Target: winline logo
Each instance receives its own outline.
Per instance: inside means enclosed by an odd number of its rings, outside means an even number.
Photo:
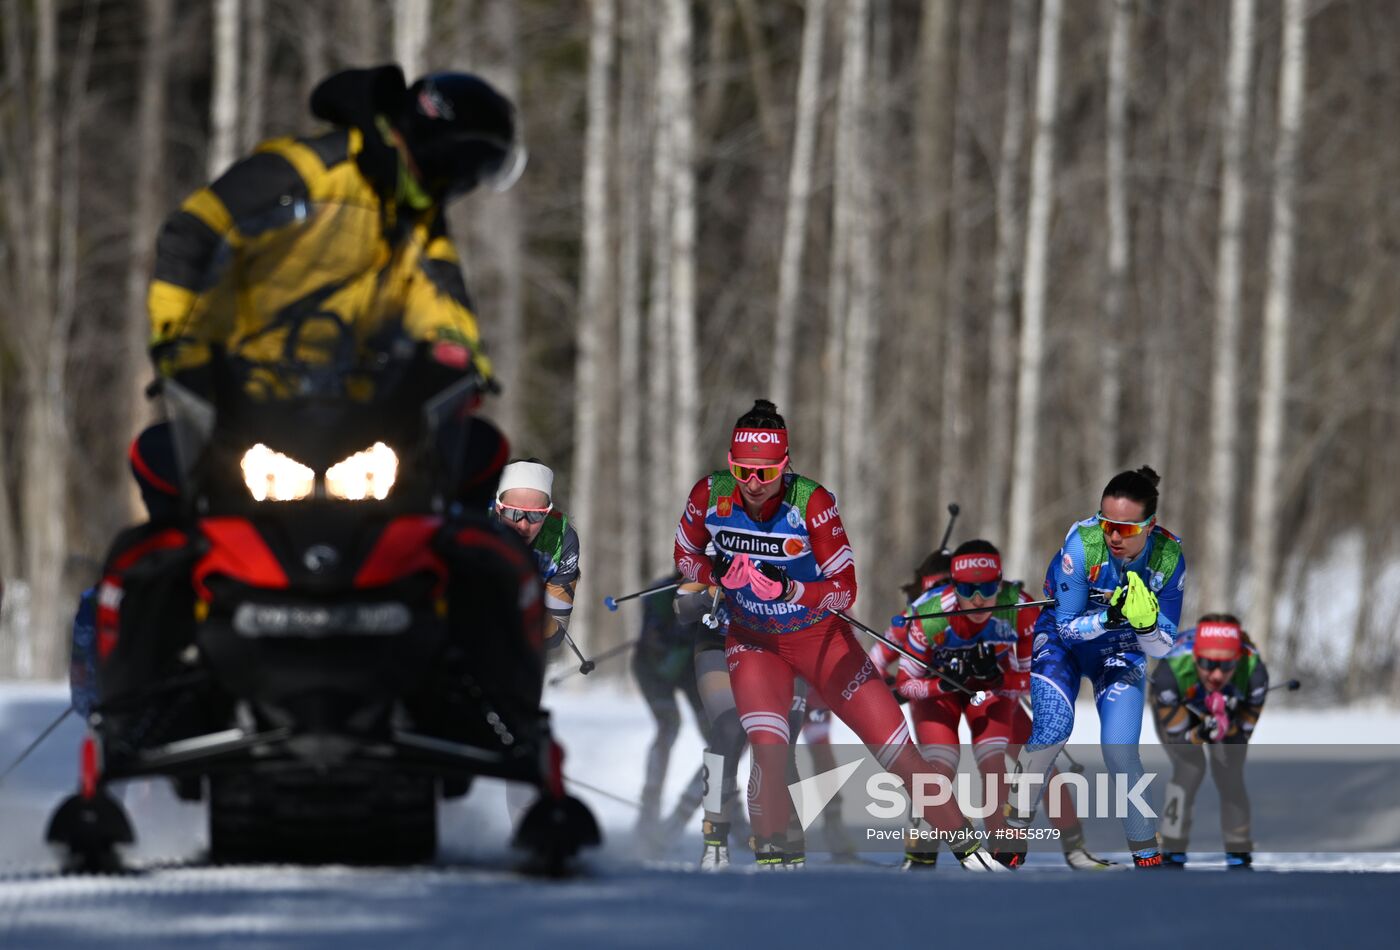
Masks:
[[[880,770],[866,779],[864,810],[873,820],[892,820],[923,812],[926,808],[946,805],[954,795],[961,811],[969,818],[986,818],[994,812],[1001,801],[1008,801],[1019,810],[1029,810],[1045,780],[1041,776],[1019,773],[985,776],[959,772],[954,780],[938,772],[916,773],[913,793],[907,791],[900,776]],[[1134,813],[1148,819],[1158,816],[1144,797],[1158,773],[1145,772],[1130,783],[1126,773],[1097,773],[1092,780],[1082,774],[1057,772],[1050,778],[1046,791],[1048,817],[1055,819],[1061,817],[1062,788],[1074,789],[1075,814],[1079,818],[1124,818]],[[805,832],[860,768],[861,761],[854,761],[788,785],[789,794]],[[1007,788],[1007,799],[1001,796],[1002,787]]]

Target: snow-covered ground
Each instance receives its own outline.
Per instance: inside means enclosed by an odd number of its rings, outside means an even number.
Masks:
[[[400,946],[835,946],[904,939],[983,943],[1026,939],[1037,948],[1104,942],[1177,946],[1187,933],[1260,947],[1390,942],[1400,922],[1394,876],[1375,872],[1400,870],[1400,856],[1261,855],[1259,868],[1291,874],[1207,874],[1220,855],[1193,855],[1203,873],[1079,875],[1068,872],[1055,855],[1037,855],[1023,872],[985,880],[945,862],[931,875],[902,875],[878,866],[835,866],[816,854],[805,874],[698,874],[689,869],[699,841],[694,829],[661,862],[636,858],[630,833],[652,724],[643,702],[629,691],[577,679],[549,695],[574,791],[594,808],[609,840],[577,880],[544,883],[512,874],[507,844],[509,807],[499,783],[481,783],[467,800],[443,808],[443,867],[421,870],[168,867],[120,877],[59,878],[41,840],[49,811],[73,783],[79,727],[72,717],[0,786],[0,947],[173,946],[194,938],[214,945],[371,947]],[[1388,708],[1313,710],[1288,695],[1270,706],[1261,722],[1257,742],[1400,742],[1400,714]],[[132,856],[136,863],[197,858],[204,837],[202,808],[177,802],[160,783],[140,783],[125,794],[141,842]],[[0,769],[8,763],[68,702],[63,685],[0,685]],[[676,745],[666,798],[672,802],[699,762],[699,734],[687,727]],[[1094,742],[1097,718],[1085,705],[1073,741]],[[838,724],[835,742],[853,740]],[[871,854],[873,861],[891,863],[895,855]]]

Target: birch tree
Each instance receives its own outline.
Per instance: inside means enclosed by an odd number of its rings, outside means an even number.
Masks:
[[[618,486],[621,503],[620,586],[625,590],[638,590],[648,575],[660,568],[648,560],[645,538],[648,511],[643,502],[642,455],[642,395],[641,350],[643,317],[642,248],[645,225],[641,183],[645,180],[646,142],[647,133],[644,103],[647,59],[640,54],[648,35],[641,17],[636,15],[636,0],[624,1],[622,19],[624,42],[617,138],[623,183],[620,188],[619,227],[617,430]],[[664,522],[672,512],[651,512],[652,519]]]
[[[601,412],[608,403],[601,365],[602,354],[610,349],[611,323],[609,316],[609,210],[608,203],[609,129],[611,124],[610,81],[614,51],[615,0],[592,0],[591,6],[583,194],[583,250],[574,386],[574,459],[570,502],[580,528],[580,564],[594,572],[601,524],[595,522],[596,472],[601,440]],[[591,605],[595,598],[584,598],[576,607],[576,631],[585,638],[590,634]]]
[[[698,425],[700,390],[696,320],[696,224],[691,55],[692,37],[691,11],[688,0],[666,0],[661,82],[670,123],[669,148],[671,155],[671,319],[673,335],[676,400],[672,443],[675,461],[674,498],[684,498],[698,474]]]
[[[937,498],[953,501],[964,497],[968,464],[965,450],[970,424],[966,393],[970,289],[974,270],[972,262],[973,222],[972,150],[978,85],[976,75],[976,31],[978,4],[966,2],[959,4],[956,78],[951,175],[951,227],[939,361],[930,369],[936,370],[942,400],[939,417]]]
[[[235,160],[238,142],[240,37],[239,0],[215,0],[213,32],[213,75],[210,110],[210,142],[206,171],[208,179],[213,180],[223,173]]]
[[[267,0],[248,0],[246,21],[247,25],[247,64],[243,98],[242,126],[240,139],[242,149],[250,150],[263,138],[265,106],[268,72],[268,23]]]
[[[1118,466],[1120,459],[1119,430],[1124,302],[1130,256],[1130,243],[1127,181],[1127,114],[1132,6],[1131,0],[1111,0],[1111,31],[1108,62],[1105,175],[1107,218],[1107,253],[1102,322],[1099,338],[1101,348],[1099,444],[1096,448],[1098,466]]]
[[[903,272],[912,276],[912,291],[893,301],[899,322],[893,387],[898,396],[893,412],[896,423],[893,434],[902,449],[895,455],[891,479],[893,508],[910,514],[891,524],[893,551],[905,562],[922,558],[930,543],[929,536],[940,529],[929,525],[925,516],[935,506],[923,476],[937,464],[932,440],[907,436],[920,431],[937,417],[939,393],[927,380],[941,347],[938,339],[946,297],[952,106],[954,95],[954,4],[939,0],[927,0],[922,4],[916,65],[913,182],[914,215],[907,239],[894,244],[902,250],[896,257]],[[898,218],[899,203],[891,210]]]
[[[121,364],[128,377],[124,387],[128,403],[126,419],[119,422],[127,437],[135,436],[148,421],[149,411],[145,390],[151,375],[147,349],[150,335],[145,293],[153,270],[155,244],[162,212],[163,184],[165,177],[166,80],[168,70],[172,0],[144,0],[146,34],[142,53],[135,134],[137,153],[142,159],[135,163],[126,278],[125,357]],[[129,481],[126,493],[129,517],[134,521],[141,516],[142,507],[135,481]]]
[[[670,15],[653,4],[646,4],[646,15],[655,33],[656,71],[659,77],[651,98],[652,157],[648,223],[650,259],[647,322],[647,440],[650,510],[659,515],[657,529],[649,535],[648,560],[660,563],[671,557],[674,531],[671,521],[679,517],[680,509],[673,487],[687,476],[673,455],[671,437],[677,394],[674,389],[675,358],[671,314],[673,254],[671,220],[675,176],[670,101],[668,88],[664,16]]]
[[[518,436],[524,425],[523,398],[527,390],[523,357],[526,290],[524,276],[525,265],[522,187],[517,187],[500,194],[481,195],[468,218],[484,238],[476,243],[490,258],[498,283],[490,311],[490,351],[495,371],[503,383],[503,391],[495,411],[503,432]],[[484,74],[511,102],[520,103],[520,62],[518,13],[514,3],[491,3],[482,11],[489,53]]]
[[[425,57],[431,13],[431,0],[398,0],[394,5],[394,57],[401,67],[407,80],[411,82],[425,71]]]
[[[1227,90],[1223,123],[1223,153],[1211,381],[1208,487],[1204,528],[1204,553],[1198,573],[1200,604],[1204,610],[1228,610],[1231,587],[1231,549],[1235,536],[1234,488],[1237,478],[1239,363],[1239,336],[1245,196],[1244,178],[1249,116],[1250,76],[1254,27],[1254,0],[1233,0],[1230,23],[1230,49],[1227,67]]]
[[[853,118],[858,108],[857,98],[862,91],[853,71],[863,71],[864,52],[851,49],[852,40],[862,37],[863,26],[859,30],[853,25],[857,17],[863,25],[867,8],[860,0],[848,0],[844,13],[842,53],[835,118],[831,239],[828,270],[828,316],[822,373],[827,380],[846,380],[846,347],[847,322],[850,317],[850,269],[853,250],[852,220],[856,198],[854,176],[856,127]],[[822,477],[830,480],[842,478],[847,449],[844,443],[847,401],[839,385],[825,385],[821,390],[823,396],[821,462]]]
[[[869,0],[847,0],[843,39],[842,104],[839,121],[848,128],[846,150],[850,207],[848,256],[849,286],[844,323],[845,376],[841,388],[848,402],[844,419],[845,431],[842,441],[844,462],[841,488],[845,490],[843,510],[854,550],[873,550],[874,519],[869,497],[875,488],[873,476],[873,353],[877,315],[874,308],[875,274],[873,239],[877,209],[870,182],[872,154],[866,98],[880,98],[869,82]],[[873,561],[866,559],[862,575],[874,570]]]
[[[1292,309],[1299,145],[1303,129],[1305,79],[1307,66],[1307,31],[1306,0],[1284,0],[1278,115],[1278,132],[1273,159],[1273,195],[1268,267],[1268,286],[1264,312],[1262,370],[1251,514],[1252,579],[1248,629],[1261,650],[1265,649],[1271,634],[1274,582],[1278,572],[1278,528],[1282,503],[1278,491],[1281,480],[1285,406],[1288,384],[1289,327]]]
[[[1038,567],[1034,562],[1035,493],[1041,461],[1039,414],[1044,356],[1044,332],[1046,301],[1048,242],[1054,196],[1054,161],[1062,0],[1043,0],[1038,53],[1035,118],[1026,241],[1024,290],[1019,358],[1015,447],[1013,455],[1009,550],[1013,576],[1033,576]]]
[[[1000,153],[998,158],[996,196],[997,239],[994,266],[992,311],[990,333],[993,349],[989,371],[987,410],[988,421],[984,516],[991,539],[1006,537],[1006,497],[1011,460],[1014,381],[1011,354],[1014,350],[1016,323],[1013,311],[1023,240],[1019,192],[1020,169],[1023,150],[1028,62],[1034,14],[1031,0],[1012,0],[1008,30],[1005,97]]]
[[[780,410],[790,404],[798,308],[802,285],[802,269],[807,233],[807,222],[812,186],[824,35],[826,0],[807,0],[805,5],[800,64],[796,100],[796,118],[792,155],[789,173],[781,253],[770,390]]]

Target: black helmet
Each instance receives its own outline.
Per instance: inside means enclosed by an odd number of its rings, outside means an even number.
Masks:
[[[524,169],[526,154],[517,143],[517,119],[514,105],[485,80],[469,73],[444,72],[426,75],[408,87],[404,108],[396,123],[404,138],[428,191],[441,199],[462,195],[482,183],[501,192],[510,187]]]

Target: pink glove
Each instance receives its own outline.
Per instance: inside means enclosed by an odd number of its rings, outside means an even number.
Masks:
[[[1205,699],[1205,706],[1215,721],[1215,730],[1213,730],[1213,738],[1217,741],[1224,738],[1229,732],[1230,724],[1226,698],[1222,691],[1208,693]]]
[[[740,553],[732,559],[728,569],[720,581],[723,587],[730,590],[736,590],[745,586],[749,583],[749,579],[752,568],[751,562],[746,554]]]
[[[753,562],[746,559],[749,585],[759,599],[765,601],[773,601],[778,599],[784,594],[784,584],[780,581],[766,576]]]

